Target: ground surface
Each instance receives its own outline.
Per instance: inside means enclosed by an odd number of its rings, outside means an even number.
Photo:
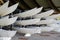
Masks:
[[[11,39],[14,40],[60,40],[60,33],[54,32],[43,32],[45,33],[38,34],[34,34],[30,37],[29,38],[23,37],[23,35],[22,34],[18,34],[18,33]]]

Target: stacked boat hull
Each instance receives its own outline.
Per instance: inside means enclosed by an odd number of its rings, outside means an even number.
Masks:
[[[1,28],[0,31],[0,40],[11,40],[11,38],[15,35],[17,31],[11,30],[3,30],[1,27],[6,26],[10,27],[7,25],[13,25],[11,24],[15,23],[15,21],[16,21],[18,17],[17,16],[10,18],[8,17],[10,16],[5,16],[13,12],[14,10],[15,12],[16,7],[17,9],[18,3],[10,7],[8,7],[9,1],[8,1],[0,7],[0,18],[1,16],[0,21],[0,28]]]
[[[7,2],[3,5],[0,8],[0,16],[1,16],[1,19],[0,19],[0,26],[8,26],[9,27],[8,25],[11,25],[15,23],[17,25],[21,26],[21,25],[26,26],[26,25],[34,25],[35,24],[35,25],[42,25],[43,24],[43,25],[46,24],[48,26],[30,27],[30,28],[15,28],[16,29],[16,31],[10,30],[10,31],[9,30],[3,30],[3,29],[0,29],[0,35],[2,37],[3,40],[5,40],[5,38],[3,38],[3,37],[6,37],[6,40],[8,39],[9,40],[16,34],[17,30],[20,33],[28,34],[24,36],[27,36],[31,34],[35,34],[35,33],[41,33],[41,32],[50,32],[50,31],[56,31],[56,32],[60,32],[60,29],[59,29],[60,27],[59,27],[60,26],[59,23],[60,21],[56,18],[60,16],[60,14],[57,15],[52,15],[54,13],[54,10],[51,9],[51,10],[44,12],[41,13],[43,7],[40,7],[40,8],[33,8],[33,9],[18,14],[15,14],[13,17],[9,18],[9,16],[5,16],[13,12],[13,11],[15,11],[15,9],[17,8],[18,5],[18,3],[15,4],[15,5],[13,5],[14,6],[8,7],[8,3],[9,3],[9,1]],[[28,20],[19,20],[19,21],[16,21],[18,17],[21,19],[21,18],[27,18],[27,17],[30,17],[34,19],[28,19]],[[4,15],[5,17],[3,17]],[[42,18],[44,18],[44,20]],[[7,5],[5,6],[5,5]],[[54,24],[52,25],[52,24]],[[15,16],[15,17],[14,16]],[[42,19],[42,20],[41,19]],[[57,19],[57,20],[56,20]],[[56,26],[55,26],[56,25]],[[53,27],[52,27],[53,26]]]

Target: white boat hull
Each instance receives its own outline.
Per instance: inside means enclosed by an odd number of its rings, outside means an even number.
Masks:
[[[3,5],[0,7],[0,16],[4,16],[9,14],[13,12],[14,10],[15,12],[16,7],[17,9],[18,3],[10,7],[8,7],[8,5],[9,1],[7,2]]]
[[[6,17],[1,17],[1,19],[0,20],[9,19],[9,16],[4,16]]]
[[[1,16],[4,16],[9,14],[13,12],[13,10],[14,12],[18,5],[18,3],[10,7],[8,7],[8,8],[3,10],[1,13],[2,13]]]
[[[52,19],[48,19],[46,20],[42,20],[36,23],[36,25],[47,24],[47,25],[50,24],[54,23],[56,21]]]
[[[40,27],[39,30],[40,28],[42,32],[49,32],[55,29],[52,27]]]
[[[7,2],[3,4],[0,8],[0,10],[3,10],[8,8],[9,2],[8,0]]]
[[[9,31],[0,29],[0,36],[3,37],[11,37],[15,36],[15,35],[17,31]]]
[[[38,29],[37,27],[35,28],[23,28],[15,29],[20,33],[21,33],[28,34],[26,33],[32,34],[37,33],[41,33],[41,29]]]
[[[24,20],[20,21],[22,20],[16,22],[16,25],[30,25],[35,24],[41,20],[39,19],[32,19],[28,20]]]
[[[43,16],[43,18],[51,15],[52,13],[53,15],[54,10],[50,10],[39,14],[37,14],[32,17],[37,18],[42,18]]]
[[[8,19],[6,18],[0,19],[0,26],[7,26],[13,24],[17,19],[17,17],[15,17]]]
[[[41,12],[41,11],[43,7],[39,7],[41,8],[35,8],[22,13],[17,14],[15,15],[21,18],[32,17],[32,16],[37,14],[37,13]]]
[[[58,16],[59,18],[60,14],[55,14],[47,17],[45,18],[47,19],[57,19]]]
[[[60,32],[60,24],[51,24],[50,26],[54,27],[54,30],[51,31]]]

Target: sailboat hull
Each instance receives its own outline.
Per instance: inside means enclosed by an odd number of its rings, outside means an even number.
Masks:
[[[60,14],[56,14],[46,17],[46,19],[57,19],[60,15]]]
[[[37,14],[32,17],[37,18],[42,18],[43,17],[44,18],[50,16],[52,13],[53,15],[54,10],[50,10],[39,14]]]
[[[16,25],[30,25],[35,24],[41,20],[39,19],[32,19],[28,20],[24,20],[20,21],[22,20],[16,22]]]
[[[37,27],[35,28],[23,28],[15,29],[20,33],[21,33],[28,34],[26,33],[32,34],[37,33],[41,33],[41,29],[38,29]]]
[[[47,24],[51,24],[56,20],[52,19],[48,19],[46,20],[42,20],[36,23],[36,25],[46,24],[49,25]]]
[[[17,19],[17,17],[9,18],[8,20],[8,15],[6,18],[0,19],[0,26],[5,26],[13,24]]]
[[[43,7],[39,7],[41,8],[35,8],[22,13],[17,14],[15,15],[21,18],[32,17],[32,16],[37,14],[37,13],[41,12],[41,11]]]
[[[4,16],[9,14],[13,12],[14,10],[15,12],[16,7],[17,9],[18,3],[10,7],[8,7],[9,1],[7,2],[0,7],[0,16]]]
[[[16,31],[9,31],[1,29],[0,30],[0,36],[3,37],[13,37],[16,33]]]

